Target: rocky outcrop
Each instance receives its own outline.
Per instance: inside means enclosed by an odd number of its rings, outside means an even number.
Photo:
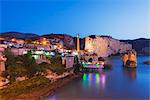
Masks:
[[[128,67],[129,67],[133,68],[137,66],[136,52],[135,50],[132,50],[128,51],[126,53],[122,54],[122,58],[123,66]]]
[[[109,36],[99,36],[91,35],[93,36],[89,36],[85,38],[85,50],[91,53],[95,53],[99,56],[104,57],[106,57],[110,55],[114,55],[120,53],[125,53],[127,50],[131,50],[132,49],[132,45],[127,43],[121,42],[120,41]]]

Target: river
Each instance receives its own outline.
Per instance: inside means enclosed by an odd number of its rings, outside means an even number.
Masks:
[[[112,70],[105,70],[107,71],[100,70],[99,72],[91,73],[83,73],[83,74],[82,78],[79,78],[74,80],[63,87],[59,88],[53,96],[50,96],[46,99],[51,100],[101,100],[146,100],[150,99],[149,97],[150,93],[150,66],[148,65],[143,64],[144,61],[150,60],[150,57],[146,56],[141,56],[137,57],[138,64],[136,69],[127,69],[122,67],[122,63],[119,57],[114,57],[107,59],[109,63],[111,63],[113,66]]]

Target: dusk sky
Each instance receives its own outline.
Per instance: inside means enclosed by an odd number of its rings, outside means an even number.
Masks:
[[[35,33],[41,35],[41,34],[58,33],[64,33],[69,34],[73,36],[75,36],[79,33],[81,37],[82,37],[93,34],[98,35],[109,35],[115,38],[120,39],[125,39],[146,38],[150,38],[150,0],[1,0],[0,4],[1,8],[0,19],[0,32],[4,32],[13,31],[28,33]]]

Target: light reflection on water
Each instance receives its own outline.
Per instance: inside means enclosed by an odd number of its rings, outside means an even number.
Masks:
[[[137,78],[137,71],[134,67],[133,69],[127,68],[123,68],[123,72],[124,76],[125,76],[129,79],[134,80]]]
[[[83,74],[82,78],[79,78],[74,80],[63,87],[57,90],[54,96],[50,96],[46,99],[51,100],[93,100],[94,97],[97,100],[101,99],[104,100],[122,100],[122,98],[125,100],[149,100],[150,96],[149,97],[150,91],[150,66],[148,65],[143,64],[144,61],[150,60],[150,57],[141,56],[137,58],[138,65],[137,63],[137,68],[133,69],[126,68],[122,67],[122,63],[119,56],[115,58],[115,57],[111,59],[108,59],[109,63],[111,63],[113,67],[112,66],[112,70],[107,70],[105,71],[101,70],[97,72],[91,73],[83,73]]]
[[[96,73],[83,73],[82,80],[83,80],[82,84],[83,82],[83,87],[88,89],[89,88],[95,86],[97,87],[95,88],[101,88],[99,87],[104,88],[105,87],[106,79],[106,75],[102,72],[98,72]]]
[[[57,100],[56,95],[52,96],[50,96],[52,97],[48,99],[50,100]],[[46,98],[46,100],[47,100],[47,99]]]

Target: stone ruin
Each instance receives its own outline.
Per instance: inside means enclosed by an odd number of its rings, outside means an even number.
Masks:
[[[133,49],[134,50],[130,50],[123,54],[122,53],[122,58],[123,66],[127,67],[134,68],[137,66],[136,51]]]
[[[7,59],[7,58],[4,57],[6,56],[0,55],[0,73],[4,71],[5,71],[5,63]]]
[[[4,84],[5,86],[5,77],[4,79],[1,75],[4,70],[5,72],[5,63],[7,59],[6,57],[5,59],[5,56],[0,54],[0,90]]]

